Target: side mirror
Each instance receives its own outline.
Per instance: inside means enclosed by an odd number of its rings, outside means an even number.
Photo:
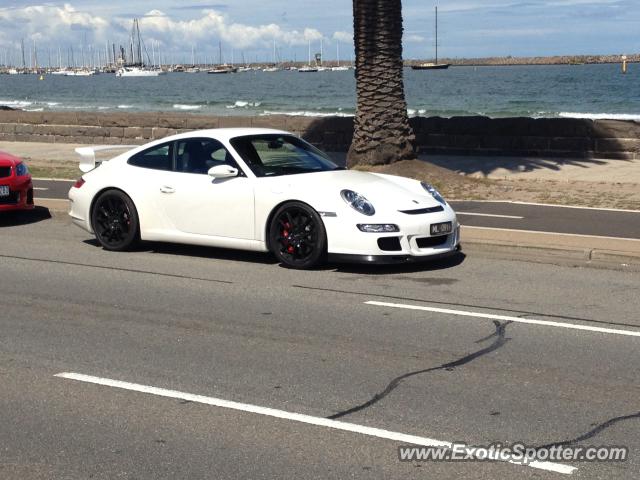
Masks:
[[[228,165],[220,165],[212,167],[208,170],[208,175],[213,178],[216,179],[229,178],[238,176],[238,169],[235,168]]]

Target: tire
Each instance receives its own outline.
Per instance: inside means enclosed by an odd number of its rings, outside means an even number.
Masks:
[[[91,218],[92,227],[98,242],[105,250],[114,251],[124,251],[132,249],[139,242],[139,220],[135,206],[130,198],[123,191],[112,189],[101,193],[95,201],[92,211]]]
[[[298,269],[310,269],[323,261],[326,253],[326,231],[322,220],[318,213],[308,205],[301,202],[289,202],[279,207],[272,218],[269,230],[269,244],[273,253],[280,262],[288,267]]]

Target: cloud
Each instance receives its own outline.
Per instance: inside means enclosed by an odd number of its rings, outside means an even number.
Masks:
[[[208,9],[219,10],[227,10],[230,6],[226,4],[195,4],[193,5],[181,5],[177,7],[173,7],[172,10],[180,11],[185,10],[204,10]]]
[[[78,32],[84,32],[89,36],[88,40],[104,36],[109,29],[109,21],[101,17],[76,10],[71,4],[65,4],[61,6],[44,5],[4,8],[0,8],[0,21],[6,26],[0,34],[0,43],[7,45],[15,45],[20,42],[20,38],[32,40],[38,40],[62,42],[68,42],[77,41]]]
[[[503,29],[497,30],[493,29],[477,30],[474,32],[484,37],[494,37],[498,38],[517,37],[541,37],[560,32],[561,30],[550,28],[515,28],[511,29]]]
[[[405,34],[403,38],[404,42],[408,42],[413,43],[419,42],[420,43],[425,41],[425,37],[415,34]]]
[[[553,7],[569,7],[573,6],[586,5],[599,6],[617,4],[621,2],[618,0],[569,0],[554,0],[543,2],[544,6]]]
[[[17,6],[0,7],[0,47],[12,50],[14,56],[19,54],[21,38],[29,45],[35,40],[40,49],[46,48],[45,44],[55,48],[60,46],[65,51],[69,46],[75,49],[101,48],[106,42],[127,45],[133,18],[138,17],[143,40],[147,46],[159,45],[164,54],[182,55],[195,45],[200,54],[214,55],[220,40],[227,48],[256,52],[271,51],[274,40],[279,48],[306,47],[308,42],[318,42],[325,37],[319,30],[311,27],[285,28],[275,23],[252,25],[233,21],[223,11],[208,7],[226,7],[222,4],[207,4],[189,5],[191,13],[184,13],[180,18],[177,14],[168,15],[165,11],[155,8],[138,15],[113,14],[108,17],[102,9],[101,15],[79,10],[67,3],[62,5]],[[339,31],[336,36],[350,42],[351,34]],[[137,5],[131,1],[130,5],[134,11]],[[202,10],[197,13],[193,12],[196,8]]]
[[[353,42],[353,35],[351,32],[341,31],[335,31],[333,35],[333,39],[339,42],[349,43]]]
[[[251,47],[266,47],[272,45],[274,40],[280,45],[305,45],[309,41],[316,41],[322,39],[322,35],[317,29],[307,28],[300,30],[286,30],[274,23],[264,25],[254,26],[231,22],[224,14],[212,9],[202,11],[202,17],[180,20],[171,17],[159,10],[152,10],[146,13],[140,20],[140,27],[144,32],[145,37],[150,36],[166,45],[179,45],[183,46],[198,43],[205,43],[212,44],[221,41],[234,47],[240,49]],[[116,20],[123,26],[131,22],[123,19]]]

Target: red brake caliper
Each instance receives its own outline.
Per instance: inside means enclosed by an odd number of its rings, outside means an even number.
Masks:
[[[289,234],[290,225],[288,222],[284,224],[284,228],[282,232],[282,235],[285,241],[285,243],[286,249],[288,253],[293,254],[294,252],[294,246],[290,245],[287,238]]]

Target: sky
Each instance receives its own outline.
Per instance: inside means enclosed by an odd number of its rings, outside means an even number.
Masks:
[[[80,51],[104,54],[106,42],[126,45],[133,18],[139,18],[142,35],[149,54],[157,50],[167,63],[190,63],[193,54],[197,63],[218,62],[221,44],[224,61],[271,61],[275,45],[277,58],[307,60],[309,42],[314,53],[319,52],[322,44],[325,60],[335,60],[339,50],[342,61],[353,57],[352,24],[352,4],[350,0],[188,0],[182,1],[156,0],[152,2],[136,0],[76,0],[39,2],[32,0],[0,0],[0,65],[6,61],[17,63],[22,38],[30,55],[35,42],[41,66],[47,63],[50,49],[56,65],[59,50],[66,57],[71,46],[78,57]],[[534,56],[594,54],[626,54],[640,52],[640,0],[440,0],[439,5],[439,52],[441,57]],[[403,0],[404,33],[403,44],[405,58],[431,58],[434,50],[434,2],[427,0]]]

